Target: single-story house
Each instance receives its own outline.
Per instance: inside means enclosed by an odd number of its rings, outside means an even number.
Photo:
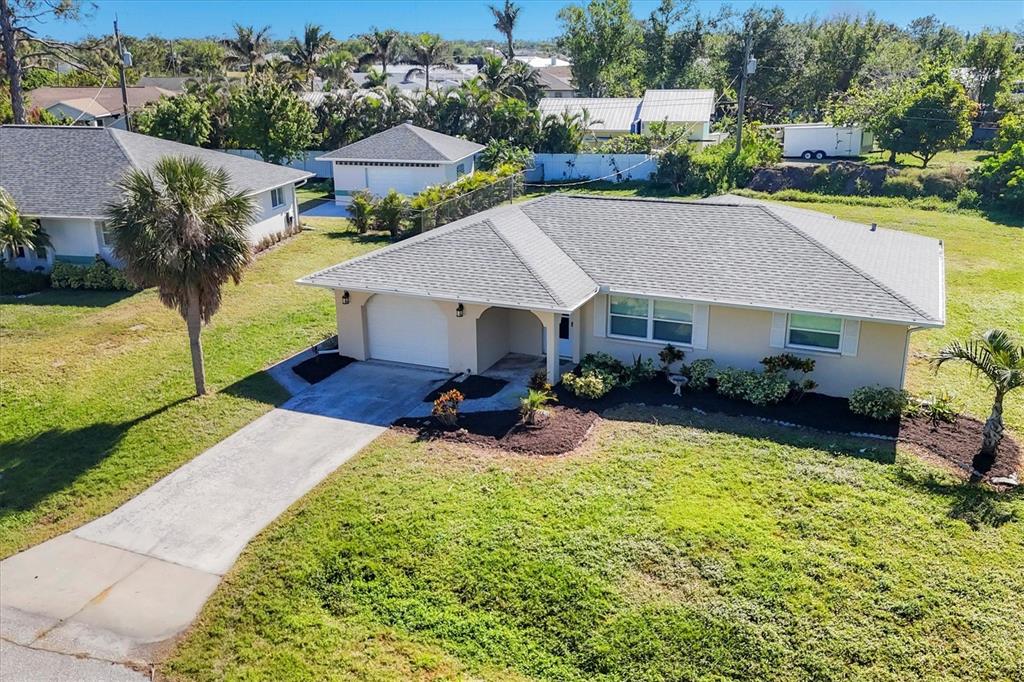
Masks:
[[[463,175],[475,172],[475,156],[484,149],[483,145],[415,126],[409,123],[404,123],[318,157],[317,160],[332,162],[335,200],[339,205],[347,205],[355,192],[366,190],[375,195],[383,195],[393,189],[404,195],[414,195],[429,186],[453,182]]]
[[[123,113],[124,107],[120,87],[54,87],[46,86],[31,90],[27,94],[30,109],[46,110],[59,118],[64,118],[85,125],[124,128]],[[133,113],[158,100],[162,97],[176,97],[180,92],[151,85],[145,86],[130,86],[126,88],[129,113]]]
[[[816,359],[813,376],[823,393],[845,397],[861,385],[902,386],[905,374],[909,336],[916,329],[944,326],[945,312],[943,243],[932,238],[843,221],[825,214],[730,196],[695,202],[594,197],[556,194],[518,204],[502,205],[299,279],[297,283],[333,289],[336,301],[339,348],[343,355],[443,368],[453,372],[481,373],[510,352],[546,357],[549,380],[556,381],[560,356],[578,361],[584,354],[603,351],[628,362],[635,356],[654,358],[667,343],[684,349],[688,360],[711,358],[724,367],[757,368],[762,357],[787,352]]]
[[[694,142],[711,142],[710,123],[715,107],[715,94],[713,90],[654,89],[646,91],[643,97],[627,98],[611,98],[545,97],[540,100],[539,107],[542,115],[581,114],[585,110],[589,113],[591,124],[588,131],[598,139],[606,139],[624,134],[649,132],[651,124],[665,122],[673,129],[684,128],[688,130],[688,139]]]
[[[573,82],[571,66],[545,66],[535,69],[535,73],[544,97],[559,98],[571,98],[577,96],[577,90]]]
[[[12,264],[20,268],[49,270],[55,260],[85,264],[99,256],[114,263],[104,224],[105,206],[119,198],[114,183],[129,169],[150,170],[162,157],[175,155],[197,157],[210,166],[222,168],[229,173],[234,190],[244,190],[256,200],[259,208],[256,220],[249,228],[250,239],[255,243],[268,235],[283,232],[298,219],[295,185],[305,181],[311,173],[117,129],[92,127],[0,125],[0,185],[10,193],[22,214],[38,219],[52,243],[52,248],[34,252],[23,249],[13,255]]]

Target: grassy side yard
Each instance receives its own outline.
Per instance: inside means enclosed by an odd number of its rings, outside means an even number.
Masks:
[[[960,165],[968,168],[978,165],[986,157],[990,155],[990,151],[978,149],[964,149],[956,151],[950,150],[941,151],[929,162],[928,169],[936,169],[948,167],[952,165]],[[907,154],[897,154],[897,166],[922,168],[922,164],[920,159]],[[880,151],[867,154],[864,158],[867,163],[888,163],[889,153]]]
[[[253,542],[207,606],[196,626],[161,672],[180,680],[260,679],[717,680],[1018,680],[1024,672],[1024,572],[1024,500],[963,486],[911,458],[830,443],[677,410],[647,408],[602,424],[587,451],[553,459],[418,442],[406,434],[390,433],[338,471]]]
[[[315,228],[259,256],[239,287],[227,286],[223,307],[203,334],[211,396],[190,400],[193,388],[184,322],[177,314],[163,307],[152,290],[134,294],[56,290],[19,300],[0,302],[0,378],[3,387],[0,414],[0,557],[78,526],[111,510],[285,398],[279,386],[260,370],[331,333],[334,322],[333,302],[325,292],[289,284],[294,278],[367,251],[379,244],[343,230],[345,221],[323,219],[309,221]]]

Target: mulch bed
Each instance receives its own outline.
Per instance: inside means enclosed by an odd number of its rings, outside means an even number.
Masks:
[[[465,399],[475,399],[491,397],[500,391],[508,382],[503,380],[473,374],[467,377],[461,382],[456,381],[456,377],[450,380],[424,397],[423,402],[433,402],[441,395],[449,390],[456,389],[462,393]]]
[[[598,418],[597,412],[557,406],[547,408],[547,414],[539,416],[537,426],[527,426],[521,422],[518,410],[510,410],[464,413],[459,416],[457,428],[451,429],[444,427],[433,417],[403,418],[394,423],[395,427],[412,431],[422,440],[441,440],[497,448],[510,451],[540,455],[559,455],[573,450],[583,442]]]
[[[983,422],[960,415],[954,423],[941,423],[934,429],[925,418],[903,418],[899,428],[899,441],[923,450],[929,459],[935,458],[969,475],[972,470],[972,460],[979,450],[982,439]],[[1022,458],[1021,446],[1010,433],[1004,431],[1004,436],[997,451],[996,460],[986,475],[987,479],[1010,477],[1021,470]]]
[[[355,361],[353,358],[335,353],[321,353],[311,358],[306,360],[292,367],[292,371],[310,384],[315,384],[325,379],[335,372]]]

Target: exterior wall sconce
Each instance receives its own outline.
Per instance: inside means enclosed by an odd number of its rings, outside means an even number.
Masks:
[[[348,305],[350,302],[350,295],[349,291],[345,290],[341,298],[342,305]]]
[[[462,318],[464,315],[465,309],[464,311],[464,306],[461,302],[457,307],[455,313],[457,318]]]

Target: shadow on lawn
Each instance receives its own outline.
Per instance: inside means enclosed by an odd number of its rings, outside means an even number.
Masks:
[[[109,291],[62,289],[46,289],[41,292],[21,298],[10,296],[0,297],[0,302],[13,305],[48,306],[93,307],[99,308],[108,306],[129,298],[141,292],[138,291]]]
[[[72,430],[52,430],[21,440],[6,442],[1,447],[3,454],[3,469],[0,478],[0,515],[6,510],[30,510],[42,499],[65,488],[111,453],[130,429],[190,399],[182,398],[131,420],[119,423],[103,422]]]
[[[1009,492],[1003,493],[984,486],[962,482],[950,482],[954,480],[930,471],[922,473],[902,468],[897,472],[901,482],[932,494],[941,496],[950,502],[949,517],[967,523],[974,531],[987,527],[997,528],[1007,523],[1017,522],[1021,520],[1017,511],[1010,503],[1015,500],[1024,499],[1024,491],[1019,488]]]

